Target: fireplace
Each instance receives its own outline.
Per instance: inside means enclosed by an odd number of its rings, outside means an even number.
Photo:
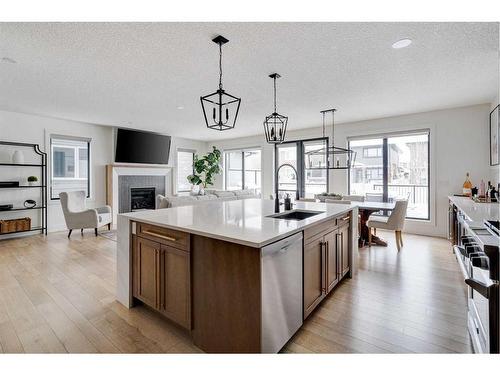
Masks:
[[[151,209],[155,209],[155,187],[142,187],[140,188],[130,188],[130,210],[133,211],[146,210]]]

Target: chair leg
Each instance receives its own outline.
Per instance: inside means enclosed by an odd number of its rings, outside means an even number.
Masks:
[[[68,236],[66,237],[70,238],[72,231],[72,229],[70,229],[68,233]]]
[[[399,253],[400,249],[401,245],[400,247],[399,236],[400,232],[399,231],[395,231],[396,245]]]
[[[107,226],[108,226],[108,230],[111,230],[111,223],[108,223]]]
[[[403,247],[402,232],[403,231],[399,231],[399,235],[400,243],[401,247]]]
[[[83,230],[85,229],[81,228],[81,235],[83,235]]]
[[[368,227],[369,231],[368,238],[368,246],[371,247],[372,239],[372,232],[370,227]]]
[[[95,228],[95,236],[98,236],[98,230],[99,229]]]
[[[373,234],[376,235],[376,228],[373,228],[374,232]]]

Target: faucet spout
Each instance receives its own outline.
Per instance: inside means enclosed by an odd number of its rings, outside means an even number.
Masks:
[[[296,178],[296,187],[295,194],[296,200],[299,200],[300,198],[298,183],[298,173],[296,168],[292,165],[288,163],[286,163],[279,166],[276,171],[275,186],[275,209],[276,213],[279,212],[279,196],[278,198],[279,192],[278,183],[279,177],[279,173],[280,169],[286,166],[292,168],[295,174]]]

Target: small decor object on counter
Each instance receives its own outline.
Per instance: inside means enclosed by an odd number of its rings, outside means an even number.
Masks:
[[[325,193],[317,194],[315,195],[315,199],[318,199],[319,201],[324,203],[325,201],[325,199],[333,199],[340,200],[342,199],[342,195],[334,193],[330,193],[324,192]]]
[[[27,179],[29,186],[37,186],[38,181],[38,177],[34,176],[29,176]]]
[[[0,211],[5,211],[9,210],[13,208],[13,204],[2,204],[4,205],[0,205]]]
[[[0,181],[0,188],[6,188],[19,187],[19,181]]]
[[[19,150],[15,150],[12,156],[12,163],[17,164],[23,164],[24,162],[24,154]]]
[[[500,151],[500,114],[499,116],[500,109],[500,105],[497,105],[490,114],[490,130],[489,128],[490,134],[490,166],[500,165],[500,159],[499,155]]]
[[[292,209],[292,205],[290,196],[287,192],[285,199],[284,200],[284,206],[285,210],[290,210]]]
[[[29,231],[31,228],[31,218],[27,217],[24,218],[7,220],[0,220],[0,233],[4,234],[7,233],[12,233],[24,231]]]
[[[24,206],[26,208],[34,208],[36,205],[36,201],[35,201],[31,199],[27,199],[26,201],[25,199]]]
[[[473,196],[472,195],[472,188],[473,186],[469,176],[469,172],[467,172],[465,181],[463,184],[463,194],[469,197]]]
[[[486,189],[484,180],[481,180],[479,189],[479,193],[478,194],[480,198],[481,198],[485,197],[486,193],[485,191]]]
[[[222,170],[220,165],[221,153],[214,145],[213,147],[213,151],[209,153],[201,158],[195,154],[194,159],[194,173],[187,177],[188,182],[195,186],[199,186],[199,195],[204,195],[205,189],[209,186],[213,185],[213,177],[218,174],[220,174]]]

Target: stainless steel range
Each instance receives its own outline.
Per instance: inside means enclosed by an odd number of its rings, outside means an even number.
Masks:
[[[459,244],[454,246],[454,251],[465,278],[465,282],[468,286],[468,327],[475,353],[500,353],[499,343],[500,333],[500,311],[499,306],[500,296],[499,281],[500,277],[499,266],[499,246],[498,222],[486,221],[483,227],[469,228],[465,230],[466,235],[460,237]]]

